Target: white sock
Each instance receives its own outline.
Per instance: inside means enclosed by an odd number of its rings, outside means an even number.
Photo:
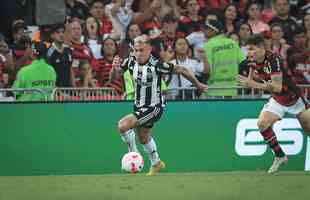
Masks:
[[[126,132],[127,133],[121,134],[122,141],[123,140],[128,146],[128,151],[131,152],[139,152],[137,148],[135,137],[135,133],[133,129],[131,129]]]
[[[152,136],[150,140],[148,143],[143,145],[144,146],[144,150],[148,153],[150,161],[152,166],[156,164],[160,161],[159,155],[157,151],[157,147],[155,142]]]

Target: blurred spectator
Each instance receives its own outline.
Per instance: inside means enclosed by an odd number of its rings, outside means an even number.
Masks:
[[[235,4],[229,4],[229,5],[225,7],[224,12],[223,20],[224,24],[224,32],[227,36],[230,33],[236,32],[237,28],[238,19],[239,15],[238,13],[238,9]]]
[[[99,31],[100,26],[99,21],[93,17],[91,16],[86,19],[85,33],[84,36],[84,41],[88,46],[90,48],[95,59],[99,59],[102,58],[101,51],[101,44],[103,40],[102,36],[100,34],[100,29]]]
[[[92,70],[88,61],[89,60],[81,60],[78,67],[80,72],[78,75],[79,76],[75,79],[77,80],[75,84],[76,84],[76,87],[80,87],[87,88],[96,87],[98,86],[95,79],[94,79],[92,74]]]
[[[242,23],[239,28],[239,33],[238,31],[239,39],[239,46],[240,46],[242,51],[243,51],[246,56],[247,54],[246,41],[252,34],[253,36],[252,26],[247,23]]]
[[[57,87],[71,87],[75,86],[74,79],[74,75],[72,69],[72,61],[73,61],[71,49],[66,45],[64,43],[64,29],[65,29],[63,24],[57,24],[52,27],[51,32],[51,37],[53,41],[53,42],[47,53],[47,61],[54,69],[57,75],[56,84]]]
[[[25,22],[29,23],[33,23],[31,10],[34,9],[32,5],[33,1],[25,0],[1,0],[0,13],[0,24],[1,24],[0,28],[0,32],[3,33],[6,38],[9,38],[12,25],[12,22],[17,19],[19,19],[28,20]]]
[[[127,27],[125,40],[121,43],[120,48],[120,54],[119,52],[121,58],[125,58],[128,57],[130,52],[132,51],[134,38],[141,35],[142,34],[141,29],[139,25],[135,23],[132,23]]]
[[[208,85],[211,87],[229,87],[238,85],[235,78],[238,73],[239,69],[239,65],[245,58],[244,54],[237,43],[223,35],[223,25],[218,21],[210,20],[205,23],[205,29],[207,30],[208,40],[204,45],[204,48],[209,67],[210,73],[208,81]],[[207,95],[214,96],[234,96],[238,93],[236,89],[232,89],[230,90],[209,90]]]
[[[160,57],[164,59],[166,51],[172,51],[173,47],[173,45],[177,37],[182,37],[185,35],[181,32],[177,32],[178,21],[176,17],[174,15],[170,14],[169,14],[163,18],[162,23],[162,28],[161,33],[159,36],[159,37],[153,39],[151,42],[153,46],[153,51],[154,49],[155,54],[159,54]]]
[[[262,33],[263,39],[264,37],[265,49],[268,51],[272,51],[272,35],[271,31],[265,31]]]
[[[90,7],[90,11],[89,9],[90,14],[100,22],[100,34],[104,36],[104,37],[111,36],[111,35],[113,28],[111,21],[109,20],[107,15],[106,15],[103,2],[99,0],[95,0],[91,3]]]
[[[186,39],[184,38],[177,38],[174,45],[175,55],[175,59],[171,60],[170,62],[176,65],[179,65],[187,68],[194,73],[196,77],[200,80],[204,80],[205,83],[205,77],[203,76],[206,76],[208,72],[208,67],[206,63],[200,62],[196,60],[188,58],[190,48],[188,43]],[[168,89],[170,89],[171,93],[167,95],[171,95],[173,99],[177,98],[181,98],[182,100],[183,94],[186,99],[193,99],[197,94],[191,90],[186,90],[179,93],[178,88],[188,88],[192,87],[192,83],[187,80],[179,75],[173,74],[172,74],[170,80],[168,84]]]
[[[70,25],[71,43],[71,47],[73,59],[72,68],[74,72],[75,81],[77,86],[81,81],[80,79],[79,81],[79,77],[81,77],[80,65],[80,61],[85,60],[89,61],[88,62],[88,63],[92,63],[93,59],[93,57],[92,53],[90,49],[86,44],[82,42],[82,28],[80,22],[76,20],[74,20]]]
[[[120,40],[123,40],[125,37],[125,32],[127,27],[131,21],[134,15],[134,14],[131,8],[133,1],[131,0],[113,0],[111,4],[106,5],[106,12],[109,17],[109,18],[112,23],[114,29],[118,29],[118,31],[116,31],[120,33]]]
[[[204,53],[203,48],[204,43],[207,41],[207,34],[205,30],[206,29],[201,29],[201,30],[193,32],[194,33],[189,34],[186,38],[190,45],[191,46],[193,46],[194,52],[193,57],[201,61],[202,61]],[[207,14],[205,17],[205,21],[212,20],[218,20],[218,16],[216,11],[212,10],[210,12],[209,10]]]
[[[307,13],[303,18],[303,23],[302,21],[303,26],[305,29],[306,36],[307,40],[307,48],[310,48],[310,13]]]
[[[296,29],[293,38],[294,42],[294,46],[290,47],[287,52],[287,57],[288,67],[292,75],[292,79],[298,84],[310,84],[310,49],[306,48],[307,42],[305,31],[302,27]]]
[[[157,38],[161,33],[161,29],[162,27],[160,15],[159,11],[161,7],[161,0],[153,0],[152,3],[150,12],[146,19],[143,21],[142,26],[142,31],[143,33],[148,35],[152,38]]]
[[[267,0],[265,0],[264,5],[264,7],[261,14],[261,20],[265,23],[269,24],[270,21],[275,17],[276,13],[274,9],[273,10],[272,2]]]
[[[297,22],[296,22],[295,18],[291,17],[289,12],[290,10],[290,6],[288,0],[274,0],[274,8],[276,12],[276,16],[268,23],[271,25],[277,23],[277,24],[281,24],[283,30],[284,38],[288,43],[288,44],[292,44],[292,37],[291,37],[297,26]]]
[[[169,14],[165,16],[162,21],[162,31],[160,37],[164,45],[165,50],[169,48],[172,48],[173,44],[177,37],[183,37],[185,36],[183,33],[177,32],[178,20],[173,14]]]
[[[261,33],[261,32],[270,30],[269,25],[268,25],[261,20],[262,5],[257,2],[254,1],[249,3],[246,9],[247,19],[247,23],[251,25],[253,33],[255,34],[257,33]]]
[[[182,16],[181,17],[179,21],[178,31],[183,32],[186,36],[193,32],[199,31],[202,25],[203,21],[202,17],[200,16],[199,15],[199,10],[200,8],[197,0],[188,0],[185,2],[186,8],[186,15]]]
[[[228,4],[232,1],[228,0],[206,0],[206,5],[208,8],[215,9],[219,9],[224,10],[225,7],[229,5]]]
[[[48,65],[45,60],[47,51],[46,47],[44,43],[36,43],[31,46],[33,51],[31,55],[32,59],[34,60],[32,64],[27,66],[23,68],[18,72],[16,82],[15,80],[13,88],[43,89],[46,93],[48,90],[51,94],[53,88],[55,87],[56,77],[56,73],[52,66]],[[44,101],[46,95],[43,96],[42,94],[34,92],[35,93],[17,93],[17,100],[22,101]]]
[[[286,53],[289,46],[286,42],[286,41],[283,37],[283,30],[281,25],[279,24],[273,24],[271,25],[272,41],[272,52],[273,52],[279,55],[283,58],[284,61],[286,61]],[[285,64],[287,63],[285,62],[284,62]]]
[[[12,32],[13,42],[11,43],[11,47],[15,61],[15,66],[16,70],[19,70],[23,66],[31,64],[32,60],[31,59],[32,52],[31,47],[31,39],[27,34],[26,29],[27,31],[27,26],[23,20],[15,20],[12,25]]]
[[[13,60],[12,55],[3,35],[1,33],[0,35],[0,88],[7,88],[10,86],[9,77],[10,74],[14,67],[13,64]]]
[[[65,0],[66,2],[66,15],[70,18],[78,18],[85,21],[88,14],[88,9],[86,5],[76,0]]]
[[[93,65],[94,78],[98,81],[98,85],[101,87],[109,87],[114,88],[116,92],[120,95],[124,93],[124,89],[123,87],[124,83],[122,78],[119,78],[109,83],[109,79],[110,73],[112,69],[112,64],[114,57],[119,55],[118,54],[117,49],[118,49],[117,44],[115,40],[111,38],[108,38],[103,41],[102,48],[103,59],[97,60],[95,65]]]
[[[165,0],[165,2],[170,8],[171,9],[168,13],[172,14],[176,17],[179,18],[181,17],[180,8],[177,3],[177,0]]]

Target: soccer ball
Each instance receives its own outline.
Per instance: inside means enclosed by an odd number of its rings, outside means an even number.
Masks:
[[[122,158],[121,165],[122,163],[122,170],[126,171],[127,172],[134,173],[141,172],[143,168],[144,164],[144,162],[143,158],[139,153],[135,152],[128,152],[130,153],[126,153]]]

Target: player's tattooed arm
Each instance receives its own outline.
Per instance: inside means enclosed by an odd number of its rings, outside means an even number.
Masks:
[[[244,76],[240,75],[237,76],[237,80],[240,86],[251,88],[259,89],[275,93],[278,93],[282,91],[282,74],[279,73],[271,76],[271,81],[262,83],[257,82],[254,80]]]
[[[282,86],[283,78],[282,73],[276,73],[278,74],[271,75],[271,82],[266,83],[266,90],[272,92],[280,93],[282,90]]]

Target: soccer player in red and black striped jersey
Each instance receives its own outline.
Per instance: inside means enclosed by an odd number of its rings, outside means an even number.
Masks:
[[[298,88],[287,73],[283,66],[282,58],[270,52],[265,49],[263,36],[259,35],[253,35],[247,40],[248,56],[247,62],[250,69],[248,78],[239,74],[238,79],[240,85],[246,87],[259,89],[270,92],[272,96],[264,107],[258,119],[258,127],[265,140],[274,152],[276,156],[272,165],[268,171],[270,173],[277,172],[280,166],[289,160],[278,143],[276,136],[272,128],[273,124],[279,120],[281,120],[286,113],[295,115],[306,133],[310,135],[310,113],[309,104],[304,97],[300,88]]]

